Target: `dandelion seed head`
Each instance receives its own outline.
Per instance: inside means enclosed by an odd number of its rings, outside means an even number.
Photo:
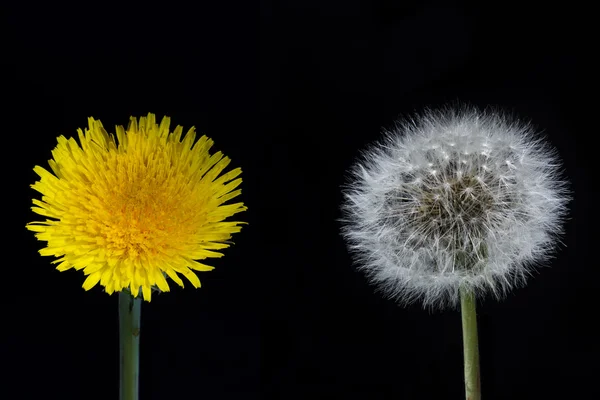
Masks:
[[[384,141],[367,150],[353,170],[352,179],[345,191],[343,227],[342,232],[361,270],[388,296],[404,304],[419,300],[426,306],[435,307],[454,306],[459,302],[459,288],[465,287],[480,296],[488,292],[499,298],[513,287],[523,284],[534,267],[550,257],[561,234],[569,195],[556,152],[527,125],[497,112],[480,112],[473,109],[464,108],[425,112],[421,117],[387,132]]]

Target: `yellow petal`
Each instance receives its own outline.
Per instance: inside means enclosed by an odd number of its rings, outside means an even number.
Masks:
[[[161,291],[166,292],[170,291],[170,289],[168,283],[165,278],[163,274],[160,270],[156,269],[153,270],[154,274],[155,282],[158,287]]]
[[[85,280],[83,284],[83,288],[87,291],[94,287],[100,280],[102,273],[98,271],[88,276],[86,280]]]
[[[60,263],[56,268],[58,271],[62,272],[72,268],[73,266],[70,262],[66,261],[64,261]]]
[[[169,277],[179,285],[179,286],[184,287],[183,281],[178,277],[176,273],[173,269],[170,268],[165,271]]]
[[[199,279],[195,273],[190,270],[186,268],[182,273],[192,284],[195,288],[200,288],[201,284]]]
[[[40,233],[46,232],[47,228],[46,226],[35,225],[31,224],[27,224],[26,227],[28,230],[36,232],[42,232]]]
[[[198,271],[211,271],[215,268],[198,262],[194,260],[189,260],[189,264],[190,262],[189,268]]]
[[[145,300],[149,302],[151,301],[151,293],[152,291],[150,286],[147,286],[146,285],[142,286],[142,288],[144,301]]]

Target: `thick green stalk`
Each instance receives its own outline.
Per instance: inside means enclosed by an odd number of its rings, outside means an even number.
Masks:
[[[139,343],[140,327],[141,301],[140,297],[134,298],[129,291],[121,291],[119,294],[119,327],[120,335],[119,339],[120,345],[120,400],[138,400],[139,362]]]
[[[463,337],[464,361],[465,387],[466,400],[481,400],[479,358],[478,339],[476,309],[476,302],[475,297],[471,291],[461,289],[461,306]]]

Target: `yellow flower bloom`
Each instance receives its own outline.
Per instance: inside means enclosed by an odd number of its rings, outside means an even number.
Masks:
[[[194,143],[196,132],[192,127],[181,141],[183,129],[179,125],[171,134],[169,130],[170,118],[164,117],[159,126],[152,113],[138,121],[132,117],[126,131],[121,125],[116,128],[116,138],[105,131],[100,121],[89,118],[89,128],[78,131],[80,145],[74,138],[58,137],[58,144],[52,152],[53,159],[48,162],[54,174],[39,166],[33,169],[42,178],[31,186],[43,195],[41,201],[33,198],[33,211],[50,219],[28,223],[27,229],[36,232],[37,239],[48,242],[39,254],[60,257],[54,263],[61,272],[75,267],[87,276],[82,288],[88,290],[100,283],[109,294],[129,288],[135,297],[141,289],[145,300],[150,301],[154,285],[162,291],[169,291],[166,275],[183,287],[180,273],[198,289],[200,282],[194,271],[208,271],[214,268],[195,261],[211,257],[221,257],[219,250],[227,247],[232,234],[240,231],[242,222],[223,220],[246,209],[243,203],[223,204],[240,194],[241,169],[237,168],[219,176],[231,161],[220,152],[208,154],[213,142],[204,135]]]

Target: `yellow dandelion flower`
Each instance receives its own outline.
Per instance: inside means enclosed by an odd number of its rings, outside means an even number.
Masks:
[[[86,291],[100,283],[110,295],[128,288],[135,297],[142,291],[144,300],[150,301],[152,288],[169,291],[167,276],[183,287],[182,275],[197,289],[201,284],[194,271],[208,271],[214,268],[196,261],[223,255],[218,251],[227,247],[232,234],[240,231],[242,222],[224,220],[247,209],[242,203],[224,204],[240,194],[241,168],[236,168],[220,176],[231,160],[220,152],[209,154],[213,141],[204,135],[195,142],[195,128],[189,129],[182,140],[183,127],[178,126],[170,133],[170,118],[164,117],[159,125],[153,114],[138,119],[131,117],[128,129],[116,126],[116,136],[107,133],[100,121],[88,118],[89,128],[78,131],[79,144],[74,138],[59,137],[49,164],[54,174],[37,165],[34,169],[41,179],[30,186],[42,194],[42,200],[33,199],[32,211],[49,219],[29,223],[26,227],[40,240],[47,242],[47,246],[39,251],[41,255],[59,257],[53,261],[59,271],[71,269],[82,270],[86,276],[83,287]]]

